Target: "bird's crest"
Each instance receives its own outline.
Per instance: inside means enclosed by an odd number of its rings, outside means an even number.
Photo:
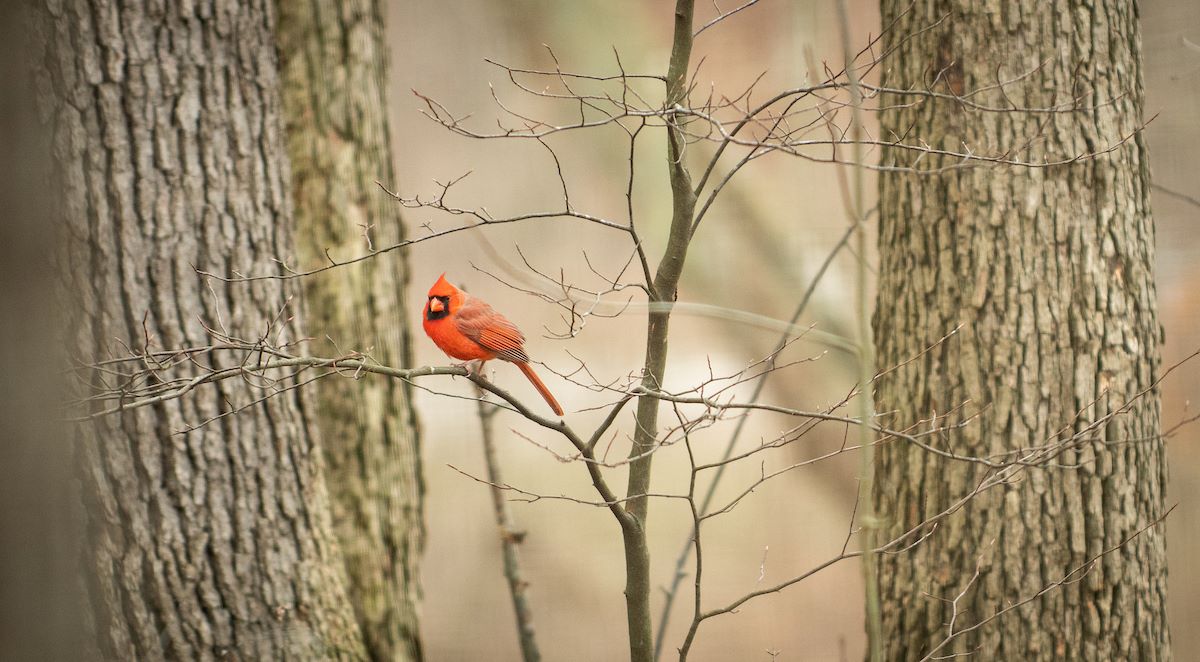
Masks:
[[[442,273],[428,292],[428,297],[450,297],[458,294],[459,290],[445,279],[445,273]]]

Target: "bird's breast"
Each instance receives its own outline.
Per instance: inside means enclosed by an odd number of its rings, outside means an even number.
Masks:
[[[478,343],[460,332],[449,317],[435,320],[426,319],[423,323],[424,329],[433,342],[447,355],[458,360],[489,360],[495,358],[495,353],[488,350]]]

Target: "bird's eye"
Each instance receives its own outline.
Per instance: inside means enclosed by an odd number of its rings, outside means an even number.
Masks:
[[[448,315],[449,301],[449,297],[435,296],[429,296],[427,307],[427,312],[426,317],[430,320],[434,320],[439,319]]]

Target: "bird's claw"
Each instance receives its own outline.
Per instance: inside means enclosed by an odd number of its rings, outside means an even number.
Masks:
[[[466,368],[468,377],[482,377],[482,373],[483,361],[476,359],[467,361],[452,364],[456,367]]]

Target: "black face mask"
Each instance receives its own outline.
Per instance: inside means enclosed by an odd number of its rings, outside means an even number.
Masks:
[[[449,315],[450,299],[448,296],[434,296],[429,298],[429,302],[426,307],[426,319],[431,321],[444,318]],[[429,304],[435,299],[441,302],[443,308],[439,311],[433,311]]]

